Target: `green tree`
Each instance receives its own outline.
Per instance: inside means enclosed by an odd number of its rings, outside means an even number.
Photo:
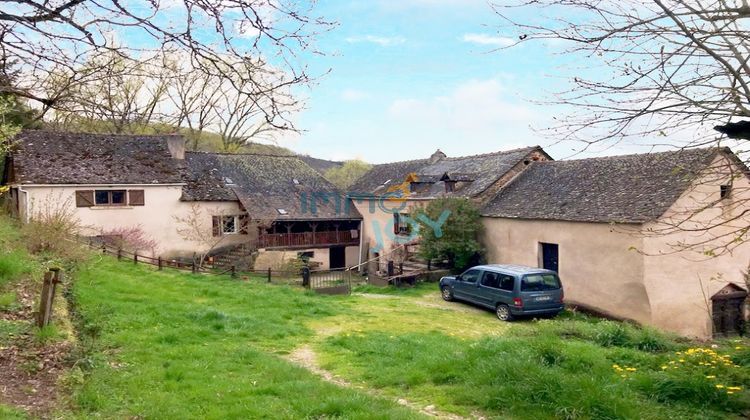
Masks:
[[[461,198],[440,198],[430,202],[425,208],[417,210],[412,216],[416,222],[420,224],[420,255],[426,259],[433,259],[448,260],[451,267],[458,271],[478,262],[483,253],[483,249],[478,240],[482,228],[479,211],[473,203],[467,199]]]
[[[325,178],[338,187],[342,189],[348,189],[357,180],[373,167],[371,165],[359,159],[345,161],[342,166],[329,169],[324,174]]]

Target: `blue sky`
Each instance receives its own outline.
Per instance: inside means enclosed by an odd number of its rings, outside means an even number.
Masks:
[[[537,144],[548,146],[551,142],[529,127],[544,128],[555,109],[535,105],[530,101],[544,98],[562,82],[555,76],[555,68],[562,60],[554,46],[525,45],[497,52],[488,52],[508,41],[496,28],[499,20],[484,0],[320,0],[317,13],[340,23],[337,28],[319,37],[317,44],[327,55],[303,57],[313,72],[332,70],[307,92],[307,108],[294,119],[304,133],[281,143],[299,152],[317,157],[340,160],[359,157],[374,163],[427,157],[438,147],[451,156],[476,154]],[[569,156],[577,144],[551,146],[548,151],[557,157]]]

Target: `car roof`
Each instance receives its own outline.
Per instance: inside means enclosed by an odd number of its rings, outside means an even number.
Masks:
[[[536,273],[549,273],[556,274],[554,271],[541,268],[525,266],[521,265],[503,264],[490,264],[486,265],[481,265],[472,268],[478,269],[482,269],[492,271],[497,271],[502,272],[505,274],[522,275]]]

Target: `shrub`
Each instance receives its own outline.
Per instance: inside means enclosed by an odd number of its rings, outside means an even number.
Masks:
[[[140,225],[128,227],[121,227],[101,232],[101,236],[104,244],[115,248],[137,253],[143,251],[149,252],[153,256],[157,247],[157,241],[147,235],[142,229]]]
[[[65,200],[49,197],[46,201],[39,206],[39,210],[35,212],[27,223],[22,226],[21,231],[24,242],[28,250],[33,253],[49,253],[68,261],[81,261],[87,255],[82,247],[75,244],[72,239],[79,231],[81,227],[80,222],[75,216],[70,199]]]
[[[483,249],[478,241],[478,237],[482,227],[479,212],[472,202],[467,199],[459,198],[442,198],[431,201],[424,209],[416,210],[413,219],[420,224],[420,255],[427,259],[447,259],[454,270],[460,271],[478,263],[482,257]],[[443,221],[440,230],[428,225],[424,220],[428,220],[438,224]]]

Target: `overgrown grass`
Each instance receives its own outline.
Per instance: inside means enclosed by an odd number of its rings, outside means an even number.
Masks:
[[[313,296],[287,287],[171,272],[157,272],[145,267],[136,267],[105,258],[80,272],[74,288],[74,296],[81,320],[81,330],[88,349],[81,365],[88,366],[83,383],[75,392],[74,401],[79,416],[166,418],[411,418],[418,416],[393,402],[329,384],[280,357],[314,334],[305,324],[306,320],[330,317],[340,312],[339,298]]]
[[[0,404],[0,418],[4,420],[23,420],[29,418],[22,411],[2,404]]]
[[[415,286],[391,287],[383,287],[368,285],[360,285],[353,288],[353,293],[361,293],[385,295],[406,296],[422,296],[435,291],[437,286],[436,283],[429,283],[424,282],[416,284]]]
[[[279,417],[339,417],[343,418],[416,417],[420,414],[392,404],[399,397],[420,405],[436,405],[440,410],[467,415],[478,413],[489,417],[544,418],[721,418],[740,415],[750,407],[745,387],[750,386],[750,375],[744,366],[750,359],[745,343],[727,343],[717,354],[731,353],[731,367],[712,368],[678,362],[691,343],[650,329],[569,312],[554,320],[524,321],[511,324],[497,322],[490,313],[458,303],[441,302],[434,283],[410,289],[358,288],[367,296],[325,297],[282,286],[151,270],[105,259],[80,273],[74,295],[81,312],[81,326],[91,344],[85,364],[90,367],[75,395],[79,416],[204,417],[259,417],[280,412]],[[391,397],[390,401],[358,391],[334,387],[280,357],[305,344],[312,344],[323,367],[376,394]],[[679,369],[661,369],[671,361],[681,364]],[[729,395],[727,387],[741,387]]]

